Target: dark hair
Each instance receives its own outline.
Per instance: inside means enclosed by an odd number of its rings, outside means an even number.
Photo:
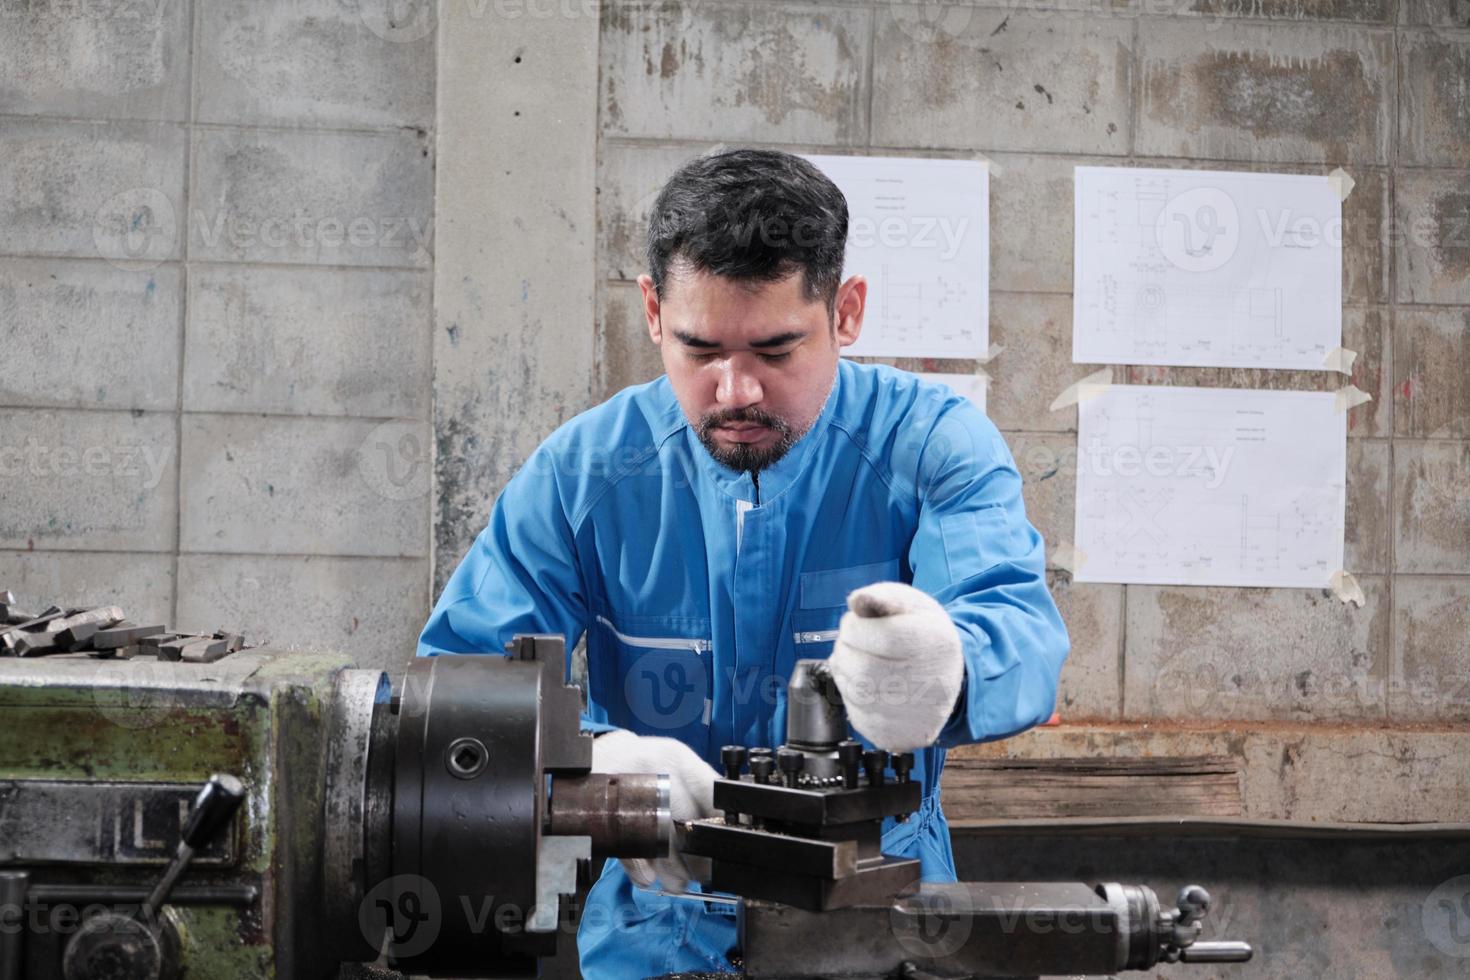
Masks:
[[[648,263],[656,292],[661,297],[671,265],[685,261],[695,269],[731,279],[766,283],[783,280],[798,270],[804,274],[804,293],[809,300],[823,300],[831,312],[841,278],[848,225],[847,202],[838,187],[809,161],[781,151],[740,148],[703,155],[683,165],[662,188],[651,214],[647,251]]]

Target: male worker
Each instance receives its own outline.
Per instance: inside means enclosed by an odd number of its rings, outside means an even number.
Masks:
[[[1012,735],[1048,718],[1069,640],[1044,582],[1043,542],[1024,516],[1019,475],[996,428],[967,400],[901,371],[838,360],[862,327],[867,287],[861,275],[842,280],[848,209],[840,190],[811,164],[782,152],[742,149],[697,158],[671,177],[654,207],[648,245],[649,274],[639,278],[649,334],[660,351],[666,375],[622,392],[556,430],[503,490],[485,528],[446,587],[420,639],[419,654],[498,652],[515,633],[562,633],[570,646],[586,634],[589,727],[596,772],[670,772],[676,821],[712,816],[713,764],[722,745],[778,746],[785,730],[785,683],[797,659],[828,657],[854,727],[864,740],[891,751],[919,749],[913,774],[923,784],[923,803],[915,818],[885,825],[884,851],[919,858],[925,881],[954,881],[950,839],[937,792],[946,747]],[[666,860],[609,862],[588,898],[579,935],[582,971],[591,980],[730,969],[737,927],[729,905],[668,897],[699,887],[678,856]]]

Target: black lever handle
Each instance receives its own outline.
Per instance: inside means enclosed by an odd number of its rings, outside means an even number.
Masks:
[[[228,774],[213,774],[197,794],[182,831],[182,837],[175,856],[140,908],[140,917],[146,922],[150,922],[164,903],[173,886],[188,864],[196,850],[207,843],[229,822],[245,796],[244,784],[237,778]]]
[[[197,795],[182,832],[183,843],[196,850],[208,843],[229,821],[245,797],[245,789],[240,780],[229,774],[215,774],[206,782]]]

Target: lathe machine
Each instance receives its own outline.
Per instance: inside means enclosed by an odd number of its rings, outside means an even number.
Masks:
[[[723,816],[676,827],[670,820],[667,776],[590,774],[592,739],[579,731],[579,691],[565,683],[565,649],[560,637],[522,636],[503,654],[414,660],[396,688],[382,671],[355,669],[342,657],[247,648],[207,662],[150,658],[100,659],[84,652],[0,657],[0,980],[195,980],[199,978],[325,980],[349,964],[372,963],[431,977],[535,976],[538,961],[574,939],[570,901],[598,858],[665,856],[673,845],[711,860],[709,888],[739,902],[745,976],[762,978],[1102,975],[1172,961],[1222,962],[1249,958],[1245,944],[1197,942],[1209,896],[1193,886],[1169,909],[1144,885],[1061,883],[919,885],[917,862],[880,853],[881,820],[917,810],[920,787],[908,779],[908,757],[890,757],[853,741],[835,687],[818,661],[802,661],[790,684],[787,744],[770,750],[729,747],[714,799]]]

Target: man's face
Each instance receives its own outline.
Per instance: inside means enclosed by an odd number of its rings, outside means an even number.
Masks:
[[[855,275],[839,287],[832,316],[823,301],[806,298],[800,271],[776,283],[736,281],[680,266],[669,270],[661,300],[654,291],[651,276],[640,277],[648,328],[684,414],[714,458],[733,469],[755,472],[777,461],[815,422],[831,389],[841,348],[854,342],[860,333],[867,282]]]

